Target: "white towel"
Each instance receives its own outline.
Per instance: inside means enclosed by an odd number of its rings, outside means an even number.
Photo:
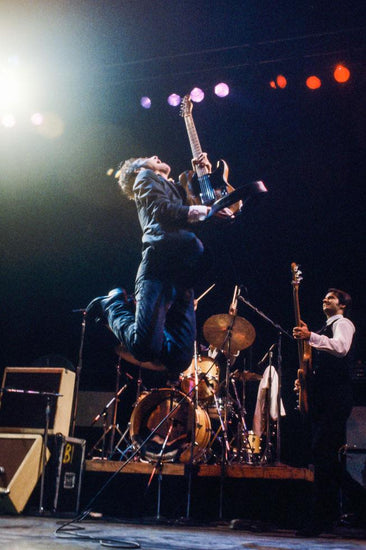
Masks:
[[[267,390],[271,387],[271,393],[269,397],[270,407],[270,411],[269,409],[270,416],[273,420],[277,420],[278,414],[278,406],[277,402],[278,390],[278,375],[276,369],[270,364],[266,369],[260,382],[258,389],[256,405],[253,420],[253,430],[254,434],[260,437],[265,429],[265,420],[266,410],[265,412]],[[281,416],[285,416],[286,414],[281,398],[280,404]]]

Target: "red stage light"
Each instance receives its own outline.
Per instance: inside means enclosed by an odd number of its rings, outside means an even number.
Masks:
[[[311,76],[307,78],[306,82],[306,86],[310,89],[314,90],[320,88],[321,86],[321,80],[316,76]]]
[[[276,84],[272,79],[269,84],[271,88],[275,89],[277,88]]]
[[[334,78],[337,82],[342,83],[346,82],[349,80],[350,76],[350,72],[348,68],[340,64],[336,66],[336,67],[333,74],[334,74]]]

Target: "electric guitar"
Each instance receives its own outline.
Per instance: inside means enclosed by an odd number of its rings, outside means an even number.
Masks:
[[[213,173],[209,173],[206,167],[195,167],[195,171],[191,171],[185,172],[178,177],[181,184],[186,190],[189,204],[201,204],[210,206],[218,200],[226,196],[235,189],[227,181],[229,171],[227,163],[222,159],[217,163],[217,168]],[[185,95],[182,101],[180,113],[184,119],[187,131],[193,158],[197,158],[202,152],[202,150],[192,115],[193,105],[189,95]],[[237,201],[229,206],[229,207],[235,215],[241,209],[242,201],[234,197]]]
[[[308,382],[311,371],[312,351],[309,342],[305,340],[297,340],[298,350],[299,368],[297,372],[297,377],[299,381],[298,408],[301,413],[305,415],[309,412],[308,393]],[[291,265],[292,278],[293,296],[295,319],[296,326],[300,326],[301,317],[300,313],[299,296],[299,287],[300,283],[303,278],[299,267],[294,261]]]

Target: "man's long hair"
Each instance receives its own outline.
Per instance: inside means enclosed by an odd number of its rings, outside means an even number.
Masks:
[[[352,299],[350,295],[346,292],[339,289],[333,288],[329,288],[327,292],[329,293],[330,292],[336,295],[338,299],[340,304],[345,306],[343,313],[344,317],[349,317],[352,305]]]
[[[128,199],[132,200],[134,199],[133,188],[137,174],[135,169],[138,168],[136,161],[139,161],[139,158],[131,158],[121,163],[119,170],[120,170],[120,174],[118,179],[118,183],[121,189]]]

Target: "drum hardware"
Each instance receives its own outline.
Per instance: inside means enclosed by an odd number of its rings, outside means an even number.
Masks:
[[[111,460],[116,453],[120,454],[120,459],[122,459],[131,448],[130,442],[123,451],[120,448],[121,443],[126,441],[126,438],[129,432],[129,426],[127,426],[126,430],[122,433],[117,422],[117,415],[120,395],[127,389],[130,382],[133,378],[130,374],[126,373],[127,382],[120,388],[121,368],[120,370],[121,360],[119,357],[116,367],[116,378],[115,395],[105,406],[102,411],[95,416],[91,423],[91,427],[102,418],[103,420],[103,432],[101,436],[97,441],[89,452],[88,457],[92,458],[95,451],[101,452],[100,458]],[[107,425],[108,411],[113,404],[112,422],[109,426]],[[116,433],[119,435],[119,441],[115,444]],[[108,449],[106,444],[108,435],[109,436]],[[101,443],[101,449],[99,447]]]

